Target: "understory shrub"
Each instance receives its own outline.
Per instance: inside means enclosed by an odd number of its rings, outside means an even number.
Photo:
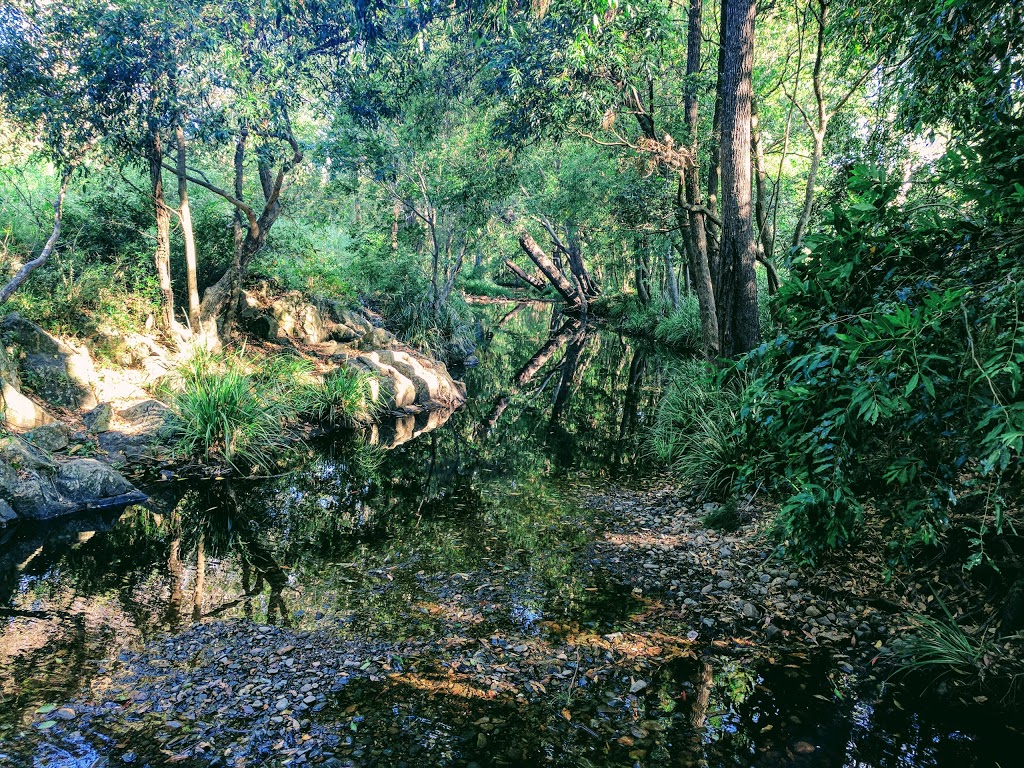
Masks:
[[[792,278],[783,285],[775,307],[785,331],[737,363],[736,371],[754,373],[740,409],[749,450],[765,457],[781,501],[776,521],[780,536],[800,557],[811,558],[823,548],[841,547],[857,537],[869,508],[877,511],[894,555],[920,544],[935,544],[949,525],[951,508],[974,511],[977,542],[1011,524],[1007,517],[1024,440],[1024,402],[1021,398],[1024,335],[1017,332],[1024,281],[1018,250],[1024,242],[1020,225],[979,227],[978,222],[950,217],[938,205],[906,210],[896,202],[900,184],[873,169],[858,167],[851,178],[852,204],[827,213],[825,231],[807,239],[807,252],[793,266]],[[967,565],[977,565],[983,556],[980,546]]]
[[[682,364],[661,398],[649,439],[649,445],[655,456],[670,467],[682,481],[697,487],[704,495],[721,498],[727,496],[743,474],[751,470],[745,463],[745,439],[739,414],[740,395],[734,382],[724,382],[711,364],[694,360]]]

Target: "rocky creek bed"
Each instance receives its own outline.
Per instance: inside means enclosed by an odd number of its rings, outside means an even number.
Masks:
[[[7,737],[6,757],[17,764],[72,765],[164,764],[401,766],[428,765],[886,765],[884,752],[906,739],[885,720],[902,713],[899,690],[885,686],[886,660],[900,618],[868,603],[880,597],[841,602],[810,573],[776,564],[753,524],[729,535],[703,527],[704,506],[656,484],[639,490],[579,491],[579,500],[591,509],[561,523],[590,527],[590,543],[576,550],[572,566],[584,575],[584,601],[574,609],[545,615],[525,608],[518,575],[495,561],[493,570],[429,574],[415,551],[367,571],[366,590],[401,601],[416,593],[399,620],[382,631],[371,608],[312,618],[309,629],[290,629],[243,619],[203,621],[103,661],[85,694],[39,707],[28,726]],[[939,726],[919,723],[914,742],[933,740],[914,765],[943,765],[954,756],[978,756]],[[846,723],[841,715],[853,701],[876,720]],[[1018,728],[1008,726],[998,751],[1022,741]]]
[[[946,683],[923,692],[917,681],[889,678],[910,614],[924,611],[952,587],[969,594],[960,571],[886,569],[877,535],[814,569],[796,568],[779,557],[753,498],[740,504],[733,533],[708,527],[709,506],[670,482],[651,477],[642,437],[673,362],[639,343],[561,320],[553,307],[498,308],[481,320],[480,365],[464,370],[469,402],[441,423],[424,412],[366,437],[372,448],[344,436],[314,442],[308,462],[288,475],[259,480],[167,481],[144,487],[150,501],[123,511],[97,510],[56,523],[18,523],[0,536],[0,764],[44,766],[187,765],[495,766],[1009,766],[1024,747],[1017,718],[1004,700]]]

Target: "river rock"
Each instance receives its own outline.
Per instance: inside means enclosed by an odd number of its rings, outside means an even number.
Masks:
[[[370,400],[388,410],[398,411],[412,409],[447,409],[464,404],[466,395],[465,385],[454,380],[443,363],[429,359],[409,350],[379,350],[358,356],[352,364],[375,375],[376,381],[371,383]]]
[[[0,499],[0,526],[6,525],[11,522],[17,519],[17,514],[7,501]]]
[[[396,337],[385,329],[379,328],[375,328],[360,339],[358,347],[361,351],[369,351],[389,348],[396,341]]]
[[[97,404],[95,389],[96,374],[91,357],[86,349],[78,350],[69,343],[51,335],[38,326],[16,313],[11,313],[0,324],[0,337],[18,364],[21,381],[45,401],[54,405],[78,410],[92,408]]]
[[[108,403],[101,403],[90,411],[83,415],[83,421],[90,432],[97,434],[109,431],[111,429],[113,417],[113,407]]]
[[[25,438],[35,446],[51,453],[66,448],[69,443],[67,426],[59,422],[38,427],[25,434]]]
[[[410,352],[399,350],[378,352],[379,359],[395,368],[412,381],[416,391],[416,403],[422,406],[438,405],[449,407],[460,405],[465,402],[466,394],[465,385],[454,380],[443,363],[417,356]]]
[[[0,344],[0,408],[3,414],[3,422],[9,429],[22,430],[29,430],[52,423],[56,420],[43,408],[21,392],[21,381],[17,366],[7,353],[6,349]]]
[[[11,435],[0,440],[0,497],[20,518],[45,519],[72,512],[90,506],[111,506],[141,501],[146,498],[132,484],[110,467],[94,459],[81,459],[57,463],[44,452],[21,438]]]

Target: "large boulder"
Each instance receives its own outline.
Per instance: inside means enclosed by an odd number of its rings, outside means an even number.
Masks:
[[[450,409],[462,405],[466,398],[466,385],[453,379],[444,364],[418,354],[410,350],[378,350],[357,356],[350,364],[372,374],[370,400],[388,411],[408,411]]]
[[[395,368],[411,381],[416,388],[416,404],[426,407],[455,407],[464,403],[466,398],[466,389],[464,384],[453,379],[443,363],[420,356],[405,350],[385,350],[377,353],[378,360]]]
[[[79,459],[58,463],[41,450],[22,439],[12,435],[0,439],[0,501],[8,505],[19,518],[45,519],[74,512],[87,507],[119,505],[143,501],[146,497],[127,480],[109,466],[94,459]]]
[[[98,442],[105,455],[106,462],[119,469],[128,465],[156,461],[160,456],[160,434],[166,424],[170,411],[165,405],[155,400],[149,399],[134,404],[124,409],[116,411],[110,429],[97,435]]]
[[[22,384],[48,403],[61,407],[77,410],[89,409],[97,404],[95,389],[96,375],[92,359],[87,349],[77,349],[69,343],[51,335],[38,326],[16,313],[11,313],[0,324],[0,338],[12,358],[17,364]]]
[[[11,359],[3,345],[0,345],[0,405],[4,425],[10,429],[21,431],[34,429],[55,422],[54,418],[43,408],[21,392],[21,381],[17,366]]]

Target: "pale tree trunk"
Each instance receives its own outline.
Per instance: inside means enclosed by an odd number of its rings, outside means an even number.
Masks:
[[[673,310],[678,310],[680,305],[680,296],[675,267],[673,261],[672,245],[670,240],[666,240],[666,245],[664,253],[664,264],[666,272],[666,286],[670,303]]]
[[[804,201],[798,221],[795,228],[792,242],[794,247],[800,248],[812,213],[815,193],[816,176],[819,168],[823,153],[823,145],[827,121],[821,124],[821,128],[812,131],[813,141],[813,147],[810,166],[807,177]]]
[[[197,280],[197,256],[188,193],[186,158],[186,145],[183,127],[179,121],[175,127],[177,150],[177,173],[179,204],[179,213],[184,243],[188,299],[188,318],[193,332],[198,332],[201,326],[200,311],[200,303]]]
[[[571,308],[581,309],[582,307],[580,295],[575,288],[567,279],[535,241],[528,231],[522,228],[518,234],[519,242],[523,250],[530,258]]]
[[[63,204],[72,171],[70,168],[63,172],[58,193],[53,205],[54,211],[54,221],[51,233],[39,255],[35,258],[25,263],[4,287],[0,291],[0,305],[4,304],[22,284],[26,281],[33,271],[44,265],[53,251],[59,238],[61,230],[63,213]]]
[[[725,50],[722,83],[722,261],[718,311],[722,354],[728,357],[748,351],[760,342],[758,319],[755,265],[756,257],[751,188],[751,115],[753,43],[756,8],[754,0],[729,0],[725,17],[723,46]]]
[[[815,101],[814,117],[798,103],[795,87],[791,94],[787,93],[792,103],[800,113],[814,140],[803,205],[793,236],[792,244],[796,249],[801,246],[813,209],[816,179],[823,155],[823,145],[831,118],[842,109],[889,53],[885,52],[859,75],[831,106],[827,102],[823,80],[826,32],[828,21],[830,0],[811,0],[810,7],[817,23],[815,57],[812,73],[812,84]]]

